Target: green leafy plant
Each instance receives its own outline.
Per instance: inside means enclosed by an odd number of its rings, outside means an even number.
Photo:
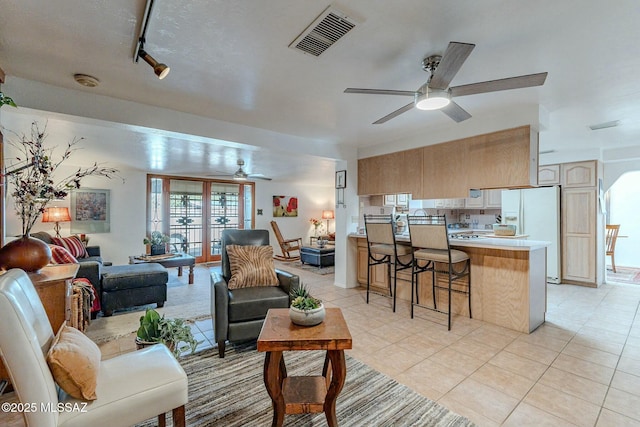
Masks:
[[[300,285],[300,286],[296,288],[291,290],[290,294],[292,301],[291,306],[300,310],[307,311],[319,308],[322,303],[322,301],[310,295],[308,289],[304,285]]]
[[[6,95],[1,91],[0,92],[0,107],[2,107],[4,105],[8,105],[13,107],[17,107],[17,106],[13,99],[10,97]]]
[[[185,323],[184,319],[179,318],[173,319],[166,319],[163,314],[162,317],[155,309],[147,309],[145,315],[140,317],[140,326],[137,332],[138,339],[145,342],[160,343],[167,345],[172,351],[176,359],[184,351],[189,350],[194,353],[199,342],[195,340],[189,325]]]
[[[169,236],[158,231],[153,231],[150,236],[145,236],[142,242],[146,245],[162,245],[169,242],[170,241],[170,237]]]

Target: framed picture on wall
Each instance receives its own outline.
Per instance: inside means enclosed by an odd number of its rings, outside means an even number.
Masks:
[[[273,195],[273,217],[298,217],[298,201],[297,197],[278,195]]]
[[[337,171],[335,174],[335,188],[338,189],[342,189],[346,188],[346,170],[340,170],[342,171]]]
[[[70,229],[71,233],[105,233],[110,232],[110,190],[82,188],[71,191],[71,225]]]

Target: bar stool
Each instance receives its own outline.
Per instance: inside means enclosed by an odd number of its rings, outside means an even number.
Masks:
[[[472,318],[471,307],[471,276],[470,259],[466,252],[450,248],[447,229],[446,216],[408,216],[407,220],[408,224],[411,244],[414,250],[413,255],[412,282],[411,319],[414,315],[414,305],[424,308],[447,314],[448,318],[448,330],[451,330],[451,297],[453,292],[468,295],[469,317]],[[433,308],[421,305],[419,301],[419,275],[425,272],[431,272],[432,278]],[[445,289],[448,294],[448,308],[447,313],[437,308],[437,289]],[[448,286],[437,285],[436,273],[448,274]],[[454,281],[467,276],[467,284],[456,283],[456,287],[451,286]]]
[[[413,251],[411,246],[396,244],[394,229],[394,223],[392,215],[364,215],[364,218],[368,248],[367,289],[367,305],[369,302],[371,268],[377,265],[385,264],[387,271],[387,280],[389,288],[389,293],[393,300],[393,313],[396,309],[397,277],[398,271],[412,268],[413,264],[413,257],[404,261],[400,258],[407,255],[411,255]],[[393,280],[393,291],[391,286],[392,282],[391,272],[392,266],[394,271]]]

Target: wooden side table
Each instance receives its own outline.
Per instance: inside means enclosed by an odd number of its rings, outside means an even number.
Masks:
[[[41,300],[50,323],[54,334],[56,334],[64,321],[69,320],[71,308],[71,282],[77,273],[79,266],[78,264],[62,264],[43,267],[38,273],[28,273],[28,274]],[[0,379],[8,379],[9,376],[4,365],[4,362],[0,360]]]
[[[321,324],[311,327],[298,326],[290,322],[289,309],[269,309],[257,342],[258,351],[265,352],[264,377],[265,385],[271,398],[274,411],[272,426],[279,427],[283,425],[285,414],[319,413],[324,411],[329,427],[338,426],[335,409],[336,400],[344,385],[346,374],[344,350],[352,348],[352,338],[340,309],[336,308],[326,308],[326,319]],[[326,350],[322,376],[310,376],[288,377],[282,351]]]

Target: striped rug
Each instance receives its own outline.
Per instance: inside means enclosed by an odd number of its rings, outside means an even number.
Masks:
[[[181,362],[189,378],[189,402],[186,408],[186,421],[188,426],[255,427],[271,425],[273,413],[271,403],[263,382],[263,371],[264,353],[258,353],[253,345],[229,346],[224,359],[218,359],[217,350],[208,350],[193,356],[184,357]],[[347,376],[344,388],[338,398],[336,413],[339,425],[344,427],[361,426],[436,426],[441,427],[464,426],[475,426],[471,421],[416,393],[403,385],[348,356],[347,350]],[[323,353],[315,351],[284,353],[288,375],[316,375],[322,371]],[[327,426],[324,414],[285,415],[284,426]],[[157,418],[139,425],[146,427],[155,425]]]

